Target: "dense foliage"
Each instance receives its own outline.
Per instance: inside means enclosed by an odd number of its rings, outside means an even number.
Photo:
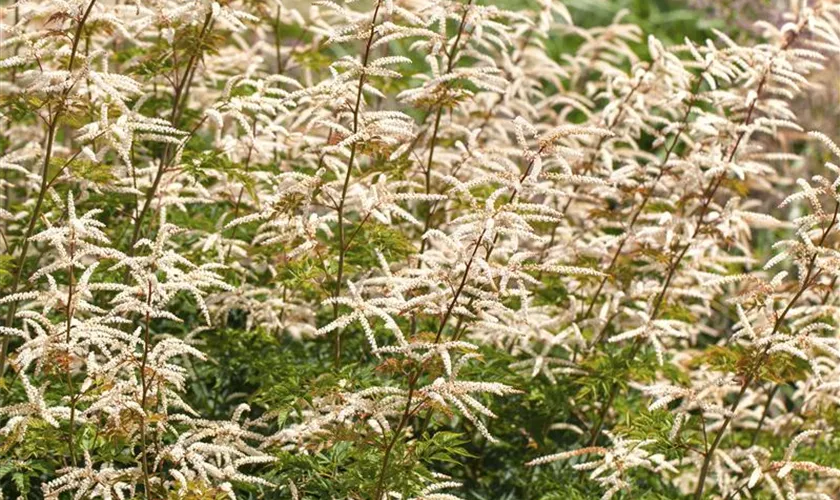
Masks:
[[[658,2],[630,1],[630,12],[587,1],[379,0],[300,2],[273,0],[19,0],[0,7],[0,248],[0,498],[205,499],[237,498],[342,499],[833,499],[840,490],[840,293],[840,220],[840,148],[835,145],[833,71],[840,48],[840,4],[818,0],[750,4],[693,2],[716,18]]]

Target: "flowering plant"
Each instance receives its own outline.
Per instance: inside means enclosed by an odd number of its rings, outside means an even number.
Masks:
[[[0,70],[0,312],[0,498],[323,498],[447,500],[461,498],[833,498],[840,489],[840,382],[838,215],[840,211],[840,150],[832,133],[802,119],[805,96],[817,94],[840,49],[840,5],[828,0],[794,0],[786,12],[740,36],[717,29],[672,44],[618,15],[607,25],[590,26],[579,11],[556,0],[507,4],[474,0],[269,1],[265,0],[18,0],[2,7]]]

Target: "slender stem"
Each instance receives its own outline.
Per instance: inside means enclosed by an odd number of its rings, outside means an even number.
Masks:
[[[256,118],[252,125],[252,139],[248,149],[244,166],[244,173],[247,175],[249,171],[254,145],[256,130]],[[246,187],[244,182],[239,191],[233,213],[232,218],[234,221],[237,217],[241,208],[241,204]],[[223,263],[225,263],[229,260],[233,248],[234,242],[232,241],[228,247]],[[239,226],[235,226],[231,236],[232,240],[235,236]]]
[[[386,477],[392,451],[401,434],[408,422],[410,415],[410,411],[412,399],[415,389],[416,379],[412,377],[407,398],[407,402],[401,418],[398,425],[393,434],[392,438],[388,441],[383,458],[382,464],[379,472],[374,495],[372,500],[381,500]]]
[[[68,72],[72,73],[77,53],[78,45],[80,41],[83,28],[92,10],[96,0],[91,0],[81,19],[77,25],[73,39],[70,58],[68,66]]]
[[[23,238],[21,252],[16,262],[16,273],[8,295],[16,294],[20,284],[24,265],[30,247],[29,242],[39,218],[47,190],[47,173],[52,156],[55,137],[60,118],[65,109],[67,99],[76,82],[64,91],[61,100],[48,123],[46,151],[44,157],[41,174],[41,184],[35,206],[28,225],[27,230]],[[97,0],[91,0],[81,18],[77,24],[73,39],[70,57],[67,71],[72,73],[83,28]],[[0,344],[0,378],[5,374],[6,364],[9,342],[9,336],[2,334],[2,344]],[[14,319],[19,301],[15,301],[10,304],[6,317],[5,326],[10,327]]]
[[[754,446],[757,441],[764,423],[771,407],[774,398],[781,386],[781,384],[774,384],[773,388],[772,388],[767,397],[767,400],[756,428],[753,433],[752,439],[751,440],[750,447]]]
[[[702,79],[702,74],[709,69],[711,62],[695,78],[689,103],[680,121],[680,125],[664,157],[658,166],[658,174],[646,189],[642,201],[634,212],[627,227],[625,236],[620,242],[613,255],[601,281],[586,310],[581,319],[585,319],[589,317],[593,310],[596,302],[618,260],[625,245],[638,219],[646,207],[659,182],[668,170],[667,166],[671,156],[679,142],[682,135],[688,128],[688,120],[698,100],[696,99]]]
[[[466,267],[461,281],[441,321],[435,337],[434,343],[438,343],[450,316],[464,287],[479,247],[485,235],[486,228],[478,238]],[[431,194],[431,176],[434,156],[443,108],[442,98],[438,103],[429,149],[429,153],[424,174],[424,186],[426,195]],[[446,74],[453,70],[461,39],[466,25],[466,18],[469,12],[473,0],[468,0],[464,7],[457,33],[451,49],[447,53],[448,58]],[[381,484],[384,480],[387,470],[387,464],[393,445],[399,437],[399,432],[396,432],[386,451],[377,488],[377,494],[381,496]],[[428,205],[424,219],[424,235],[431,226],[432,216],[437,206],[437,201]],[[409,381],[409,397],[406,404],[406,410],[411,406],[411,396],[416,382],[420,375],[419,369]],[[417,325],[416,315],[412,314],[410,325],[412,337],[415,333]],[[432,410],[429,410],[423,421],[422,427],[424,431],[431,420]],[[424,239],[421,244],[420,255],[426,252],[428,242]],[[459,332],[461,319],[460,317],[455,328],[455,337]],[[417,264],[418,268],[422,266],[422,259],[418,259]],[[533,159],[526,170],[530,171],[533,164]]]
[[[772,344],[768,344],[763,350],[755,363],[744,378],[739,392],[731,406],[729,415],[725,418],[722,425],[719,429],[710,449],[703,462],[698,480],[698,484],[694,496],[695,500],[701,500],[705,485],[705,481],[713,456],[741,401],[748,388],[757,377],[761,367],[767,359]],[[816,251],[809,260],[805,276],[798,290],[778,317],[768,338],[772,338],[781,327],[787,315],[802,295],[813,283],[819,273],[814,274],[817,258]],[[816,246],[821,247],[825,242],[828,235],[835,226],[840,212],[840,202],[836,202],[831,220],[824,230],[821,237]]]
[[[380,500],[390,457],[393,448],[407,422],[407,416],[413,414],[422,406],[418,404],[414,411],[408,411],[412,404],[412,397],[415,391],[417,383],[423,371],[422,366],[418,366],[410,377],[408,385],[409,389],[404,415],[386,448],[375,491],[374,500]],[[465,286],[479,248],[484,240],[487,230],[486,225],[475,241],[470,258],[467,263],[462,277],[444,314],[441,319],[433,343],[437,344],[441,339],[447,323],[451,316]],[[520,184],[530,174],[537,156],[541,155],[546,146],[543,145],[529,163],[520,179]],[[485,260],[489,258],[495,248],[498,238],[497,232],[485,255]],[[515,188],[506,202],[510,203],[517,197],[518,192]],[[424,423],[424,428],[432,415],[428,414]],[[459,335],[457,325],[455,335]]]
[[[66,307],[66,321],[65,342],[67,345],[67,363],[66,378],[71,404],[69,420],[68,440],[70,457],[74,467],[77,463],[74,443],[75,423],[77,396],[73,387],[72,376],[72,362],[71,335],[72,321],[75,311],[73,304],[74,292],[76,279],[74,269],[75,243],[75,232],[71,226],[69,238],[69,260],[68,271],[69,279],[67,300]]]
[[[345,220],[345,203],[358,146],[358,140],[352,143],[345,176],[342,187],[341,195],[337,209],[339,240],[339,258],[334,297],[338,298],[341,294],[346,252],[344,224]],[[362,59],[362,67],[358,82],[358,88],[353,113],[353,135],[358,132],[363,89],[367,74],[366,70],[376,30],[376,23],[382,0],[378,0],[373,13],[369,34]],[[341,339],[340,328],[336,332],[334,348],[335,367],[340,367],[341,361]],[[334,318],[338,317],[339,304],[335,303],[333,308]]]
[[[429,147],[429,153],[424,176],[424,186],[426,195],[431,194],[431,177],[434,155],[437,144],[437,139],[444,106],[441,101],[437,108],[432,134]],[[458,45],[463,34],[466,24],[466,18],[469,12],[473,0],[468,0],[465,6],[459,25],[458,31],[452,47],[448,52],[449,56],[446,70],[446,74],[450,73],[454,66],[458,49]],[[430,227],[432,213],[434,209],[434,204],[428,203],[425,218],[424,234]],[[421,247],[420,254],[424,253],[427,243],[424,238],[421,243]]]
[[[52,188],[57,181],[61,175],[74,160],[81,154],[82,150],[81,149],[77,151],[65,161],[48,182],[45,189],[48,190]],[[92,138],[89,142],[94,143],[98,139],[104,135],[107,131],[102,131]]]
[[[652,70],[657,60],[652,60],[643,71],[643,74],[633,86],[628,94],[623,97],[618,105],[619,111],[611,120],[602,120],[607,130],[612,131],[622,118],[626,110],[626,105],[639,89],[644,80],[643,76]],[[587,159],[583,163],[582,173],[587,173],[594,165],[597,153],[609,137],[605,136],[601,136]],[[575,194],[581,185],[575,184],[560,214],[565,216],[572,203]]]
[[[769,354],[769,344],[761,354],[755,369],[750,371],[744,379],[740,390],[732,404],[730,415],[725,418],[702,464],[694,499],[698,500],[702,499],[706,479],[713,456],[741,401],[747,389],[757,375],[757,371]],[[811,258],[808,265],[806,275],[799,289],[783,311],[777,318],[770,336],[775,335],[791,308],[809,286],[816,261],[816,252]],[[756,92],[756,96],[748,108],[746,123],[751,123],[753,112],[762,94],[762,90],[772,67],[772,60],[765,70]],[[824,230],[817,246],[822,246],[829,233],[836,223],[840,203],[835,203],[834,213],[829,224]],[[802,20],[798,25],[799,29],[787,33],[785,41],[781,49],[782,53],[789,48],[801,32]],[[738,147],[746,133],[747,126],[741,131],[729,156],[729,162],[733,160]]]
[[[141,382],[141,407],[142,411],[141,420],[141,460],[144,486],[147,499],[151,493],[149,480],[150,474],[148,462],[147,434],[146,429],[147,420],[146,415],[146,410],[149,387],[150,383],[147,379],[146,374],[146,368],[150,346],[151,336],[150,332],[152,289],[152,284],[149,280],[147,292],[147,300],[144,325],[144,340],[140,374]]]
[[[595,444],[606,420],[606,417],[617,395],[619,387],[618,383],[613,383],[610,392],[607,402],[602,407],[596,424],[591,428],[589,441],[586,447],[590,447]]]
[[[363,218],[351,234],[349,238],[348,237],[344,246],[345,253],[351,246],[351,244],[364,225],[367,220],[369,219],[373,212],[372,208]]]
[[[131,240],[127,250],[129,256],[133,255],[134,247],[140,236],[144,219],[150,208],[164,174],[169,167],[169,163],[177,154],[171,154],[171,144],[167,143],[162,154],[161,163],[151,186],[147,191],[143,205],[134,222],[134,228]],[[195,66],[199,59],[200,47],[189,59],[183,76],[175,85],[172,109],[170,120],[172,127],[177,128],[185,107],[188,101],[185,97],[195,73]],[[198,37],[200,46],[211,25],[212,19],[212,10],[205,15],[204,23]]]
[[[676,254],[676,258],[671,260],[667,272],[665,282],[654,299],[652,311],[649,317],[651,322],[658,317],[670,286],[678,268],[697,237],[708,222],[706,216],[717,191],[721,186],[726,174],[723,172],[710,179],[708,186],[704,190],[703,201],[699,210],[697,225],[688,240]],[[727,162],[732,162],[752,121],[757,102],[761,97],[769,72],[769,66],[758,84],[755,97],[748,108],[744,122],[746,126],[742,128],[729,152],[724,154],[722,158],[727,158]],[[631,353],[631,359],[635,356],[641,348],[641,336],[634,343]],[[595,427],[602,428],[607,412],[602,410],[598,423]],[[712,452],[717,445],[713,443],[711,448]],[[613,387],[617,386],[617,382],[613,382]],[[784,46],[786,47],[792,42],[790,41]],[[611,402],[607,406],[608,411]]]
[[[391,453],[394,446],[407,422],[412,402],[412,398],[416,388],[416,385],[422,373],[422,366],[418,366],[410,377],[408,385],[409,389],[407,400],[401,420],[386,448],[374,496],[374,500],[380,500]],[[474,244],[472,252],[458,287],[454,294],[445,313],[440,322],[435,339],[432,343],[437,344],[440,340],[447,322],[463,290],[467,280],[477,252],[480,247],[486,233],[486,227],[479,236]]]

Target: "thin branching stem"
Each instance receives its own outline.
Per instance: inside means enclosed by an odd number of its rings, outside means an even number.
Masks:
[[[45,153],[40,175],[41,183],[34,208],[29,218],[27,229],[21,240],[22,246],[15,265],[15,276],[9,290],[10,295],[15,294],[19,287],[30,245],[30,241],[40,216],[44,200],[48,190],[48,171],[52,159],[55,139],[58,126],[67,106],[67,100],[75,85],[75,80],[72,85],[64,90],[55,109],[51,114],[48,124]],[[85,25],[97,0],[91,0],[81,17],[77,22],[73,38],[68,67],[68,72],[72,73],[76,61],[78,46]],[[0,379],[5,373],[9,341],[8,335],[2,335],[2,342],[0,346]],[[4,324],[8,327],[12,325],[17,309],[18,301],[10,303]]]
[[[345,207],[347,192],[351,179],[359,141],[354,141],[351,148],[337,209],[338,220],[337,225],[339,240],[339,251],[335,290],[333,296],[337,298],[341,295],[346,255],[345,233],[344,229],[345,219]],[[359,129],[359,125],[363,91],[367,75],[366,70],[373,42],[375,37],[378,14],[381,6],[381,0],[377,0],[370,25],[369,35],[364,49],[355,102],[353,110],[353,118],[352,131],[355,135]],[[341,366],[341,339],[340,330],[335,333],[334,348],[334,361],[337,368]],[[337,303],[333,307],[334,318],[338,317],[339,308]]]

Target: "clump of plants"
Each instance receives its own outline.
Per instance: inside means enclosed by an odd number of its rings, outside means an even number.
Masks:
[[[386,499],[835,498],[840,488],[840,353],[839,150],[834,133],[797,120],[803,97],[818,90],[840,49],[840,5],[828,0],[793,1],[784,16],[755,23],[757,35],[738,37],[716,30],[669,44],[626,20],[623,12],[601,27],[556,0],[504,4],[479,0],[215,1],[20,0],[2,6],[0,81],[0,498],[105,499],[329,498]]]

